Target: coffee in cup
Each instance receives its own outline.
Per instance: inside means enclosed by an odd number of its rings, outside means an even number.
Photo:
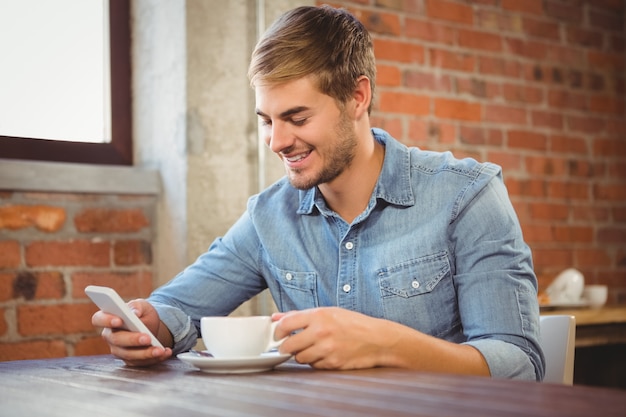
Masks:
[[[232,358],[255,357],[278,347],[285,339],[277,341],[273,338],[278,321],[273,323],[270,316],[229,316],[225,317],[219,316],[208,316],[201,318],[201,327],[202,339],[208,351],[216,358]]]

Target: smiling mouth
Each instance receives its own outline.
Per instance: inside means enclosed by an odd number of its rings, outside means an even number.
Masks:
[[[290,157],[284,156],[284,158],[285,160],[290,163],[296,163],[301,161],[310,155],[311,151],[307,151],[307,152],[296,154],[298,155],[288,156]]]

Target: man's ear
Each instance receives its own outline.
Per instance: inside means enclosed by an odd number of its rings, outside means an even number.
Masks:
[[[357,83],[353,95],[355,106],[355,118],[358,119],[367,114],[371,101],[372,97],[371,84],[369,78],[363,75],[357,79]]]

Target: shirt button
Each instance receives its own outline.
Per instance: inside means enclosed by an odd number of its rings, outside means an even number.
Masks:
[[[347,293],[351,290],[351,286],[349,284],[345,284],[342,289],[343,289],[343,291]]]
[[[420,284],[418,281],[412,281],[411,286],[415,289],[419,288]]]
[[[348,242],[345,244],[345,248],[348,250],[349,250],[353,249],[354,245],[352,242]]]
[[[293,275],[290,273],[286,273],[285,278],[289,281],[291,281],[293,279]]]

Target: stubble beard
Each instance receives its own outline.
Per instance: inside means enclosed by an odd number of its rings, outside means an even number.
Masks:
[[[356,134],[348,117],[342,113],[339,123],[335,127],[335,134],[338,139],[335,148],[329,156],[328,160],[318,173],[314,173],[313,176],[305,177],[299,169],[287,169],[287,176],[292,186],[297,189],[303,190],[307,190],[322,184],[331,182],[335,179],[349,167],[354,159],[358,142]]]

